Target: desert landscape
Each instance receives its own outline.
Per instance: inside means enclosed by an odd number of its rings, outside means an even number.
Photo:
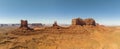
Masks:
[[[21,22],[20,26],[16,27],[0,27],[0,49],[120,49],[120,41],[119,43],[120,39],[120,26],[109,26],[99,25],[95,20],[91,18],[84,19],[78,18],[74,18],[76,19],[72,19],[72,24],[66,27],[62,26],[59,26],[59,23],[58,25],[56,20],[53,25],[54,26],[45,27],[47,26],[36,27],[32,27],[32,29],[29,25],[28,27],[28,21],[26,20],[21,20]]]
[[[120,49],[120,0],[0,0],[0,49]]]

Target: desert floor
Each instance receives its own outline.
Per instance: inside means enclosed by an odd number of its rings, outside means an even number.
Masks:
[[[116,26],[112,27],[106,27],[104,31],[104,29],[102,30],[95,30],[90,32],[90,34],[78,33],[49,33],[49,31],[44,33],[40,31],[35,31],[39,33],[32,35],[18,35],[10,34],[7,32],[11,32],[9,31],[14,30],[14,29],[10,27],[6,28],[8,27],[4,28],[0,28],[0,49],[120,49],[120,28],[119,26]],[[34,31],[33,32],[34,34]]]

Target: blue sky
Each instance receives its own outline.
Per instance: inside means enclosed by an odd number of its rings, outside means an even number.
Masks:
[[[96,21],[97,22],[101,24],[108,25],[120,25],[120,0],[0,0],[0,23],[19,23],[21,19],[26,19],[30,22],[28,23],[38,23],[51,24],[55,21],[56,21],[60,24],[71,24],[71,22],[72,18],[76,18],[79,17],[84,19],[85,18],[94,18]]]

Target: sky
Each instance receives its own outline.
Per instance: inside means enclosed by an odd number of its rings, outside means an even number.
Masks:
[[[55,21],[56,21],[60,24],[71,24],[72,19],[75,18],[79,18],[77,17],[85,19],[86,18],[91,18],[95,19],[97,23],[105,25],[120,25],[120,0],[0,0],[0,23],[20,23],[21,18],[22,19],[25,20],[28,20],[29,23],[36,23],[51,24]]]

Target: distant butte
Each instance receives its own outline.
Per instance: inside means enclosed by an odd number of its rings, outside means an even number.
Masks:
[[[73,19],[72,20],[72,24],[70,26],[66,27],[59,26],[57,23],[57,21],[55,21],[51,27],[46,26],[36,27],[34,28],[30,27],[32,28],[28,27],[28,21],[26,20],[21,20],[21,24],[19,28],[12,32],[15,34],[18,35],[31,35],[41,33],[49,33],[47,32],[52,33],[84,33],[82,34],[86,33],[89,34],[89,30],[91,32],[98,29],[103,30],[99,28],[102,28],[98,23],[97,24],[93,18],[82,19],[80,18],[75,18]],[[38,32],[37,33],[37,31],[38,31]],[[34,32],[34,33],[33,34],[33,32]]]
[[[53,25],[53,27],[58,26],[57,21],[55,21]]]
[[[21,23],[19,29],[24,30],[31,30],[30,26],[29,28],[28,25],[28,21],[26,20],[21,20]]]
[[[94,19],[90,18],[84,19],[84,20],[80,18],[74,18],[76,19],[72,19],[72,24],[73,26],[77,25],[81,25],[81,26],[85,25],[89,25],[96,26],[96,23]]]

